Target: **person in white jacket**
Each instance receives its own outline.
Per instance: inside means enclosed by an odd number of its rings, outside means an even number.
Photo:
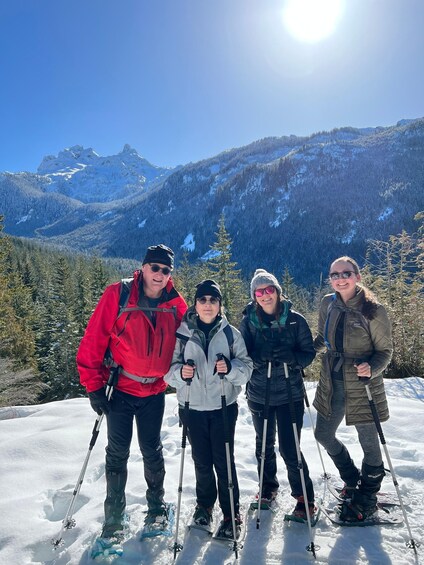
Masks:
[[[239,512],[239,489],[234,459],[234,442],[235,428],[238,412],[237,397],[251,376],[253,364],[247,352],[243,338],[238,330],[229,324],[222,310],[222,296],[218,284],[209,278],[196,285],[195,304],[188,309],[177,332],[176,344],[170,369],[165,378],[166,382],[176,388],[181,422],[185,422],[184,406],[186,395],[187,379],[191,379],[187,431],[195,466],[197,503],[193,519],[194,523],[204,526],[211,526],[213,506],[218,498],[223,515],[217,536],[222,537],[234,538],[233,532],[226,457],[220,374],[225,375],[223,380],[227,407],[231,470],[232,474],[236,530],[236,538],[240,533],[241,518]]]

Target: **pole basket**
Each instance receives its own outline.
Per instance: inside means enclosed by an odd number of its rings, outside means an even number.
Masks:
[[[65,542],[64,542],[63,538],[59,538],[61,539],[52,539],[51,542],[53,546],[53,550],[57,550],[60,547],[64,546]]]
[[[320,546],[317,545],[312,542],[306,547],[306,549],[307,551],[312,553],[314,557],[315,559],[316,557],[316,551],[318,551],[320,550]]]

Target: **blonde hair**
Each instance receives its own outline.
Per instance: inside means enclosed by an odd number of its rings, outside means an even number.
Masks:
[[[344,262],[348,262],[351,264],[356,275],[360,275],[360,269],[358,264],[354,259],[349,256],[341,256],[333,261],[330,266],[337,262],[344,261]]]

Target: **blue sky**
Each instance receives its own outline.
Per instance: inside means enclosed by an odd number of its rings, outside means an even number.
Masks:
[[[284,25],[282,15],[286,0],[20,0],[1,0],[0,12],[0,171],[35,171],[44,156],[77,144],[92,148],[102,155],[116,154],[128,143],[154,164],[168,166],[197,161],[268,136],[303,135],[344,126],[362,127],[395,124],[399,119],[424,117],[424,2],[420,0],[340,0],[344,6],[340,21],[332,34],[318,43],[304,42],[293,37]]]

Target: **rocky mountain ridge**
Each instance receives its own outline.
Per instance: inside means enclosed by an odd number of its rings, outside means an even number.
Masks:
[[[110,256],[140,258],[146,246],[161,241],[174,248],[178,260],[186,253],[193,262],[205,257],[214,241],[219,216],[224,213],[228,230],[233,240],[233,256],[248,278],[256,267],[262,266],[280,275],[287,266],[298,283],[317,283],[321,273],[325,273],[332,258],[342,254],[351,254],[361,262],[369,239],[384,239],[403,230],[414,231],[414,215],[424,207],[424,119],[403,120],[392,127],[359,129],[347,127],[303,137],[289,136],[259,140],[245,147],[228,150],[208,159],[169,170],[151,165],[127,145],[116,157],[102,158],[91,149],[75,146],[53,158],[45,158],[36,173],[0,173],[0,195],[7,233],[46,240],[80,251]]]

